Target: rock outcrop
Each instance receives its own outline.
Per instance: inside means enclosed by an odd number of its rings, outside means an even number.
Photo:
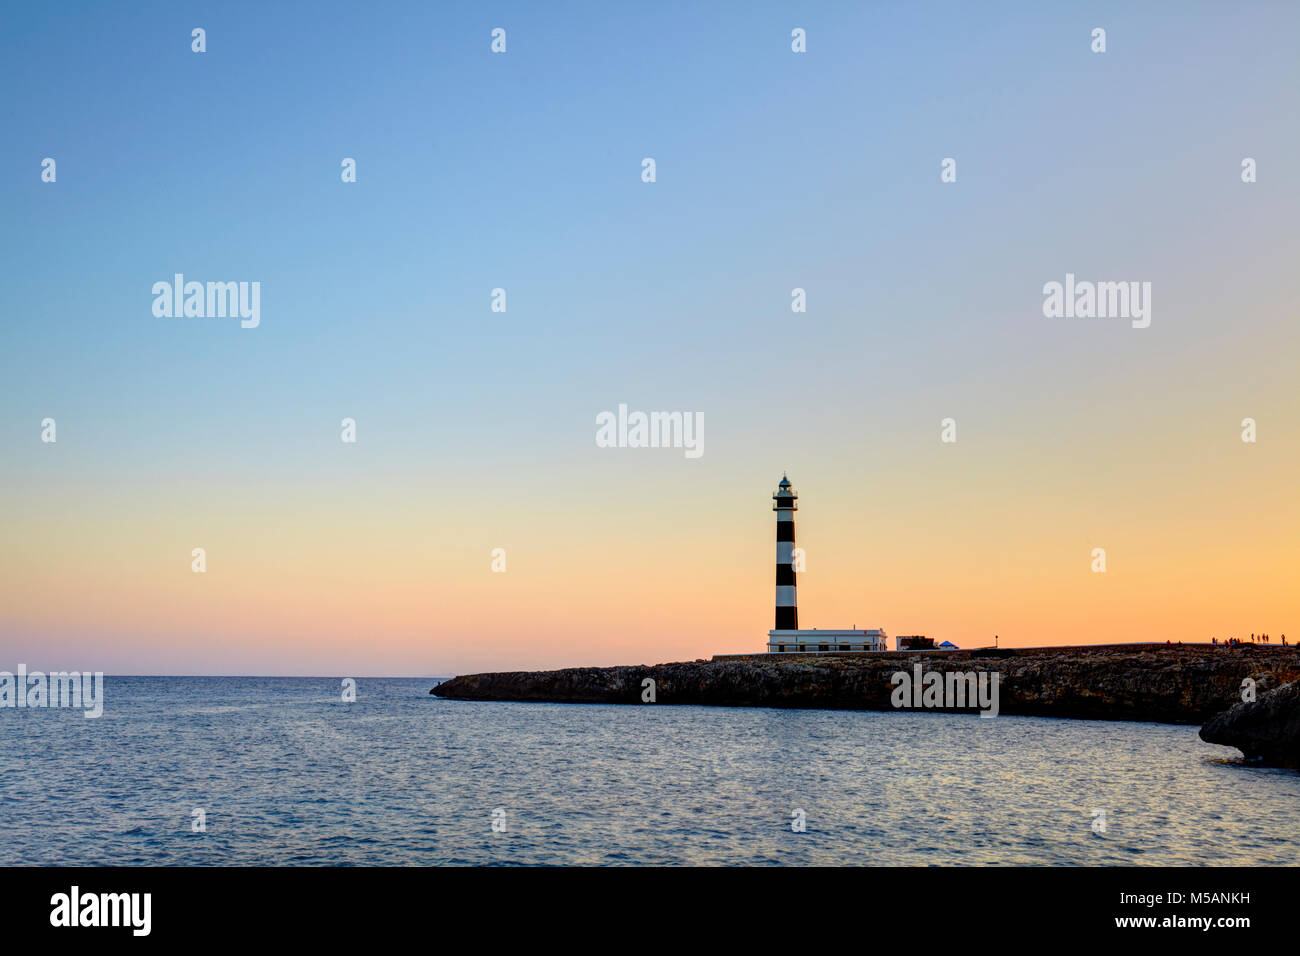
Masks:
[[[645,678],[653,679],[656,704],[892,710],[893,674],[921,665],[924,671],[998,673],[1000,713],[1096,719],[1200,723],[1238,702],[1243,678],[1254,678],[1261,692],[1300,678],[1300,651],[1293,647],[1186,645],[1109,645],[1100,647],[1002,649],[995,654],[978,651],[930,652],[892,652],[796,657],[757,655],[741,658],[649,665],[461,675],[445,681],[429,692],[440,697],[467,700],[641,704]]]
[[[1207,742],[1236,747],[1248,758],[1269,765],[1300,769],[1300,680],[1260,693],[1254,702],[1240,702],[1209,720],[1200,730],[1200,737]]]

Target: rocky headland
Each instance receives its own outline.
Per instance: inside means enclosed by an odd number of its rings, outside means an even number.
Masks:
[[[1240,703],[1243,679],[1253,678],[1260,696],[1300,677],[1300,650],[1292,646],[1132,644],[1051,648],[830,654],[810,656],[741,655],[679,663],[461,675],[440,683],[430,694],[458,700],[642,704],[646,678],[652,679],[656,704],[892,710],[893,674],[921,665],[923,671],[998,674],[999,713],[1088,719],[1202,723]]]

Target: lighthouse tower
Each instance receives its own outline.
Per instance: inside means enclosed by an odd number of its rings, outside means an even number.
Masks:
[[[883,628],[869,629],[799,629],[796,592],[794,513],[797,509],[797,495],[784,474],[777,491],[772,495],[777,519],[777,553],[776,578],[775,627],[768,635],[767,652],[775,654],[808,654],[886,651],[887,636]]]
[[[793,553],[795,545],[794,513],[797,509],[797,495],[784,474],[777,491],[773,495],[774,503],[773,508],[777,516],[777,535],[775,614],[775,631],[798,630],[795,574],[793,562]]]

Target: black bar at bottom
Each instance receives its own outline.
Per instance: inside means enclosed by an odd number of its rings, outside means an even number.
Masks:
[[[83,943],[107,939],[213,943],[226,941],[367,943],[399,942],[453,928],[507,936],[532,932],[583,948],[594,939],[665,946],[664,936],[723,939],[732,947],[745,937],[770,944],[764,926],[811,933],[810,947],[827,932],[865,933],[862,943],[905,938],[922,929],[943,935],[965,927],[989,943],[1132,939],[1146,944],[1203,939],[1225,947],[1271,940],[1293,925],[1298,870],[1285,868],[1010,868],[732,869],[660,868],[571,869],[477,868],[12,868],[0,869],[0,921],[7,944],[34,937]],[[117,911],[119,926],[55,926],[51,921],[69,923],[74,886],[82,909],[91,919],[109,921]],[[144,896],[148,894],[148,934],[144,935]]]

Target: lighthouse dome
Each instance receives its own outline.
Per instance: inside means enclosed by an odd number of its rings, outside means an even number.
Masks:
[[[793,490],[787,476],[783,475],[777,490],[772,496],[775,502],[772,510],[793,510],[798,508],[796,503],[798,496]]]

